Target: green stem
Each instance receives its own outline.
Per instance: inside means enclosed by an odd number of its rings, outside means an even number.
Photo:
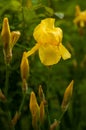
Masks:
[[[48,105],[47,107],[46,110],[47,108],[47,112],[49,124],[50,127],[51,122],[49,113],[48,109]]]
[[[20,107],[19,106],[19,111],[17,112],[21,113],[23,107],[25,102],[26,92],[25,94],[24,92],[23,97]]]
[[[63,111],[58,120],[60,122],[64,115],[66,111]]]
[[[11,123],[11,114],[9,110],[8,113],[9,120]],[[15,130],[15,128],[16,127],[12,126],[12,130]],[[11,125],[11,124],[10,123],[10,125]]]
[[[9,66],[10,68],[9,64],[6,64],[6,73],[5,86],[4,93],[7,98],[8,93],[9,81]]]
[[[8,98],[8,94],[9,84],[9,73],[10,65],[8,64],[6,64],[6,75],[5,84],[4,93],[6,97],[7,98]],[[11,123],[11,114],[8,107],[8,103],[7,105],[8,113],[9,120]],[[15,130],[14,126],[13,128],[12,126],[12,130]],[[11,124],[10,123],[10,125],[11,125]]]

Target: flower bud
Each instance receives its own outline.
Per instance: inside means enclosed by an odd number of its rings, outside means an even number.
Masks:
[[[31,113],[32,115],[32,125],[34,129],[37,129],[39,120],[39,116],[40,112],[39,106],[37,102],[36,97],[34,92],[31,92],[30,99],[30,105],[29,103]]]
[[[39,97],[41,102],[43,100],[44,96],[42,86],[40,84],[38,91]]]
[[[28,88],[28,85],[25,79],[23,79],[22,84],[22,90],[23,92],[27,92]]]
[[[8,18],[4,18],[3,23],[1,34],[1,38],[3,43],[3,50],[5,62],[7,64],[9,64],[12,58],[12,49],[15,44],[19,38],[20,34],[20,33],[21,32],[17,31],[10,32],[10,28]]]
[[[12,120],[12,125],[15,126],[20,117],[20,113],[18,112],[16,112]]]
[[[60,122],[59,123],[56,119],[50,126],[50,130],[55,130],[57,126],[58,126]]]
[[[23,55],[21,62],[20,68],[21,72],[21,77],[23,81],[23,79],[27,80],[29,72],[29,64],[26,54],[26,52],[24,52]]]
[[[72,96],[73,88],[74,81],[72,80],[66,89],[64,95],[63,99],[62,104],[61,106],[63,111],[66,111],[69,105],[70,100]]]
[[[5,62],[8,64],[11,60],[12,56],[12,50],[10,48],[10,40],[11,36],[10,29],[9,25],[8,18],[4,18],[3,23],[1,35],[2,40],[3,44],[3,50]]]
[[[4,59],[5,63],[8,64],[9,64],[12,59],[12,49],[10,47],[9,49],[5,50],[7,49],[3,49]]]
[[[0,98],[1,100],[5,100],[6,98],[4,94],[3,95],[1,88],[0,90]]]
[[[41,101],[40,108],[40,119],[41,123],[43,123],[45,114],[44,103],[45,102]]]
[[[10,47],[13,48],[13,47],[18,40],[20,36],[20,32],[18,31],[13,31],[12,33],[11,31],[11,36]]]
[[[9,24],[8,19],[9,18],[4,18],[3,23],[2,29],[1,36],[3,43],[4,49],[7,50],[9,48],[10,38],[11,37]]]

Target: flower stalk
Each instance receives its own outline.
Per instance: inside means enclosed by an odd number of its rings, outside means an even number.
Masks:
[[[4,93],[7,99],[8,95],[9,83],[9,78],[10,74],[9,76],[10,72],[10,65],[8,64],[6,64],[6,73],[5,84]]]

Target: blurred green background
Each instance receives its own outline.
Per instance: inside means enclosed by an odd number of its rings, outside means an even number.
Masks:
[[[0,32],[2,28],[3,17],[8,17],[11,31],[16,30],[20,30],[21,34],[20,38],[16,44],[13,49],[13,57],[11,63],[11,67],[9,71],[10,74],[9,79],[9,89],[8,93],[9,97],[9,108],[7,108],[5,103],[0,100],[0,130],[10,130],[8,118],[6,113],[8,109],[10,109],[12,117],[18,109],[22,99],[22,91],[21,87],[22,85],[20,71],[20,65],[23,52],[31,49],[35,45],[35,41],[33,37],[33,31],[37,24],[39,24],[42,19],[46,18],[51,17],[56,19],[55,25],[59,27],[63,30],[63,43],[70,52],[72,56],[71,58],[65,61],[61,60],[59,63],[48,68],[41,63],[38,56],[38,53],[36,53],[29,58],[30,66],[30,72],[28,80],[28,86],[30,89],[35,91],[36,95],[38,94],[38,88],[40,84],[42,85],[44,92],[47,97],[49,110],[49,116],[52,123],[55,119],[59,119],[60,113],[60,107],[62,100],[64,92],[66,88],[72,79],[74,80],[74,87],[72,100],[68,110],[63,117],[59,126],[57,130],[86,130],[86,27],[82,28],[82,29],[74,25],[73,21],[75,17],[75,5],[79,5],[82,11],[86,9],[86,1],[78,0],[0,0]],[[20,119],[15,126],[15,130],[28,130],[33,129],[31,125],[31,115],[29,109],[29,96],[27,96],[25,104]],[[6,68],[5,66],[3,52],[3,47],[0,39],[0,88],[4,91],[5,81],[5,73]],[[44,130],[47,130],[46,126]]]

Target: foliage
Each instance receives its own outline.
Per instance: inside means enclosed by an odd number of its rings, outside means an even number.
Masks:
[[[41,83],[45,96],[47,99],[48,104],[49,116],[51,123],[53,123],[54,119],[59,119],[61,112],[61,108],[60,108],[63,97],[64,92],[68,84],[73,78],[74,84],[73,97],[69,109],[65,112],[64,116],[61,120],[60,126],[55,129],[62,130],[82,130],[86,129],[86,117],[85,113],[86,105],[86,97],[85,93],[86,89],[86,49],[85,45],[86,37],[85,38],[86,32],[86,26],[82,28],[79,27],[74,24],[73,21],[75,17],[75,5],[79,5],[82,11],[86,9],[86,1],[82,2],[81,0],[75,0],[71,1],[63,0],[0,0],[0,33],[2,29],[2,25],[4,17],[8,17],[10,25],[10,29],[11,31],[15,30],[19,30],[21,32],[21,36],[15,45],[13,49],[13,57],[9,67],[8,68],[9,78],[8,101],[10,102],[0,100],[0,130],[12,130],[9,120],[9,109],[10,109],[12,117],[14,116],[16,111],[19,110],[23,97],[22,92],[22,81],[20,73],[20,67],[22,56],[24,51],[28,51],[35,45],[35,41],[33,37],[33,31],[35,27],[39,24],[42,19],[51,17],[56,19],[55,25],[59,27],[63,30],[63,42],[66,47],[70,52],[72,56],[71,58],[65,61],[61,60],[58,64],[48,67],[44,66],[40,61],[37,53],[33,54],[29,59],[30,68],[30,72],[29,77],[27,82],[29,90],[27,96],[25,97],[25,101],[20,118],[17,122],[15,126],[15,130],[26,130],[33,129],[31,123],[31,114],[29,109],[29,105],[30,93],[33,89],[38,99],[38,88]],[[3,48],[2,44],[1,35],[0,38],[0,87],[3,93],[4,93],[5,84],[6,80],[6,66],[4,62]],[[46,119],[45,125],[46,123],[45,128],[47,128],[49,123]],[[7,105],[5,105],[8,104],[8,108]]]

